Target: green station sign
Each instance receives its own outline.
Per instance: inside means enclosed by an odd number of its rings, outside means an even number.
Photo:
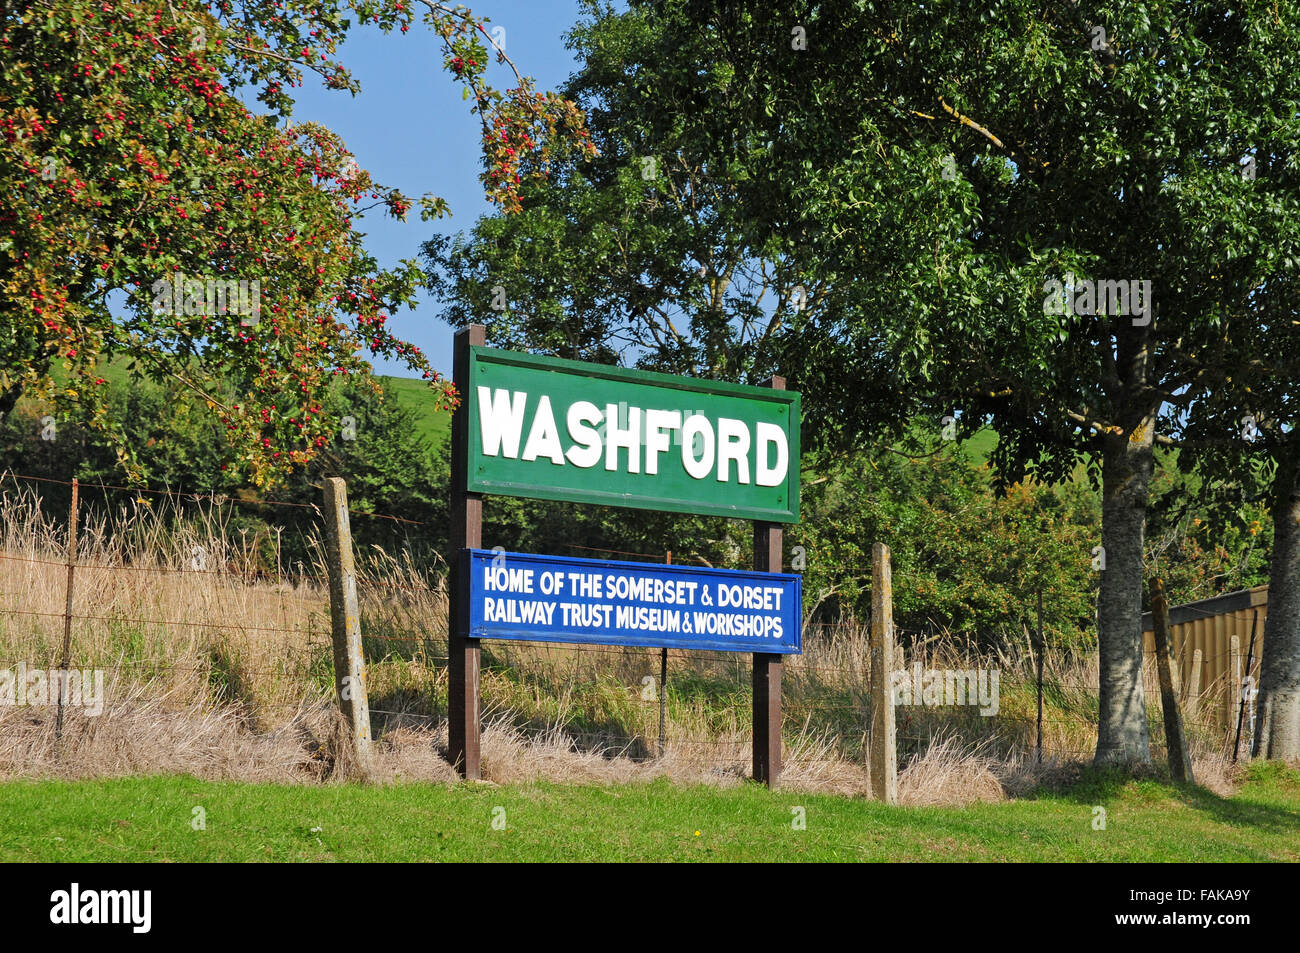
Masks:
[[[794,392],[696,379],[478,347],[470,348],[468,491],[794,523],[799,515],[800,397]]]

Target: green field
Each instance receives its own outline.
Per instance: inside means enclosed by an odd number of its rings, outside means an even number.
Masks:
[[[415,417],[419,433],[428,438],[432,445],[438,446],[445,440],[450,431],[451,413],[437,410],[434,396],[427,383],[419,379],[382,376],[381,379],[390,387],[400,406],[412,412]]]
[[[437,409],[434,395],[426,382],[419,379],[376,375],[389,388],[401,407],[413,413],[419,433],[429,439],[432,445],[439,446],[450,432],[451,414]],[[120,359],[115,361],[102,361],[99,365],[100,373],[114,385],[125,385],[129,380],[126,361]],[[66,380],[66,371],[58,364],[51,369],[52,376],[57,383]]]
[[[1237,794],[1226,799],[1202,790],[1093,772],[1065,790],[1024,800],[959,808],[887,807],[859,799],[766,790],[750,784],[737,788],[683,787],[664,781],[608,787],[525,785],[276,786],[163,777],[86,781],[13,781],[0,784],[0,861],[351,861],[486,860],[863,861],[1300,861],[1300,773],[1274,768],[1255,769]],[[1094,830],[1095,807],[1105,807],[1106,828]],[[193,830],[196,808],[202,808],[206,829]],[[795,829],[801,813],[807,827]]]

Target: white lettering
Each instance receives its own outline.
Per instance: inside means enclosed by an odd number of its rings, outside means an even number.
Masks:
[[[618,415],[618,405],[607,403],[605,415],[606,462],[604,467],[608,471],[618,471],[618,450],[625,447],[628,451],[628,473],[640,473],[640,442],[642,409],[633,407],[628,409],[628,429],[620,429]]]
[[[548,457],[555,465],[564,465],[564,456],[549,397],[543,394],[540,400],[522,457],[526,461],[534,460],[540,457]]]
[[[789,449],[785,431],[777,425],[760,421],[756,424],[757,452],[755,482],[760,486],[778,486],[784,482],[789,467]],[[773,444],[776,449],[776,464],[768,467],[769,454],[768,449]]]
[[[580,468],[592,468],[598,463],[602,455],[600,432],[592,424],[599,424],[602,419],[601,410],[589,401],[579,401],[572,404],[567,411],[566,423],[569,436],[574,442],[565,455],[571,464]]]
[[[679,429],[682,423],[681,412],[651,409],[646,411],[646,474],[658,474],[658,456],[670,449],[670,439],[667,431]]]
[[[694,414],[686,419],[681,431],[682,449],[682,461],[684,469],[694,479],[704,479],[712,472],[715,460],[715,436],[710,421],[704,415]],[[694,448],[697,435],[702,443],[700,456],[696,458]]]
[[[728,482],[730,478],[729,462],[734,461],[736,465],[738,483],[743,484],[751,483],[748,457],[751,441],[749,430],[743,421],[724,417],[718,419],[718,482]]]
[[[478,404],[483,454],[490,456],[502,455],[509,458],[517,458],[527,398],[526,392],[511,392],[505,389],[492,390],[481,384],[478,388]]]

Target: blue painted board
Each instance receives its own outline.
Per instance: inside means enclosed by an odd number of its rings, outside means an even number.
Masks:
[[[626,562],[467,549],[461,551],[461,579],[468,579],[468,599],[461,600],[459,633],[475,638],[683,648],[701,650],[801,654],[801,576],[794,574],[727,570],[678,565]]]

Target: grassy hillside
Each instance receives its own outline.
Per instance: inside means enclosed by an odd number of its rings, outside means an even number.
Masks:
[[[14,781],[0,786],[7,809],[0,821],[0,861],[423,861],[791,861],[1300,861],[1300,777],[1293,771],[1259,770],[1236,795],[1226,798],[1198,789],[1092,773],[1063,790],[1031,799],[957,809],[888,807],[858,799],[767,790],[750,784],[736,788],[680,787],[666,781],[608,787],[537,784],[513,786],[420,785],[315,787],[206,782],[180,776],[88,781]],[[1094,829],[1097,807],[1105,807],[1105,830]],[[202,816],[206,829],[193,830],[193,819]]]
[[[401,406],[410,410],[415,414],[419,431],[435,445],[441,444],[447,437],[450,431],[451,413],[437,410],[434,396],[426,383],[418,379],[383,376],[382,380],[391,387]]]
[[[402,407],[410,410],[415,414],[418,431],[436,446],[445,440],[450,431],[451,413],[437,411],[435,398],[425,382],[418,379],[375,375],[389,386]],[[105,379],[116,385],[124,384],[128,379],[126,359],[100,362],[100,372]],[[65,371],[57,365],[50,371],[56,382],[65,379]]]

